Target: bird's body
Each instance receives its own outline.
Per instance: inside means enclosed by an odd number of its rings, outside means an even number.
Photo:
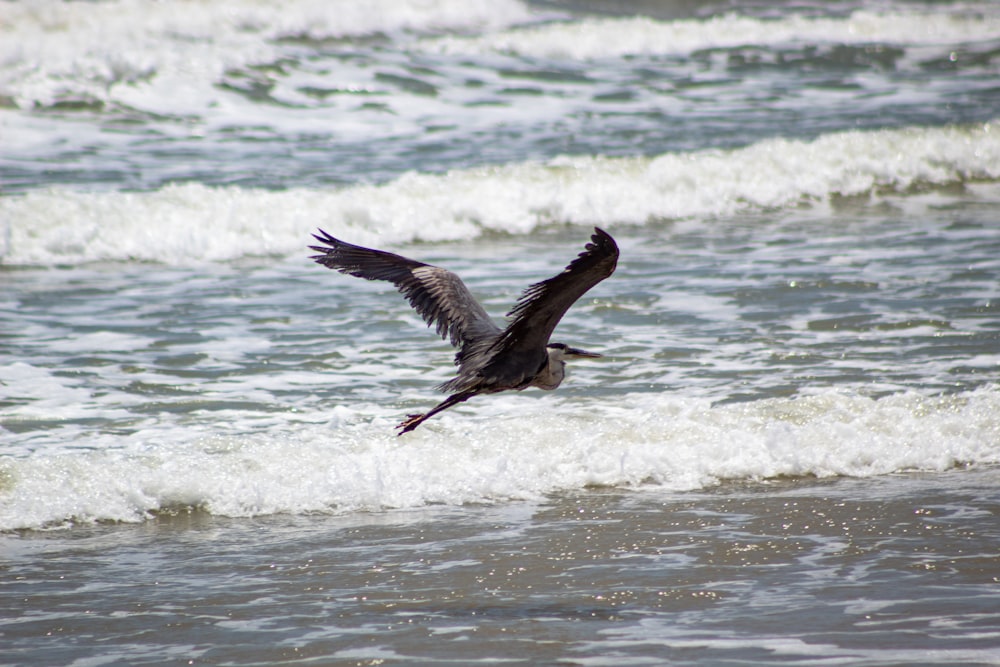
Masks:
[[[479,394],[536,387],[548,390],[558,387],[565,375],[565,358],[601,356],[549,341],[553,330],[570,306],[594,285],[611,275],[617,264],[618,248],[609,234],[597,228],[583,252],[558,275],[528,287],[508,315],[511,319],[505,329],[497,326],[457,275],[447,270],[390,253],[348,244],[320,230],[314,237],[323,245],[309,247],[320,254],[311,257],[318,263],[340,272],[370,280],[385,280],[393,283],[428,324],[458,349],[455,359],[458,370],[456,376],[438,387],[451,395],[426,413],[411,416],[399,425],[401,434],[412,430],[432,415]]]

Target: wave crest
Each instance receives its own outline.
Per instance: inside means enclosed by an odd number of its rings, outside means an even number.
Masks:
[[[0,256],[6,265],[75,264],[98,261],[144,261],[184,264],[302,253],[310,231],[320,225],[365,244],[398,244],[416,240],[435,241],[470,239],[489,232],[526,233],[549,224],[600,225],[641,225],[668,219],[694,219],[808,205],[824,206],[836,198],[911,192],[929,186],[948,186],[1000,181],[1000,135],[994,122],[972,126],[830,133],[810,142],[773,138],[740,149],[670,153],[652,158],[563,157],[548,161],[453,171],[443,175],[410,173],[383,185],[359,185],[340,189],[271,191],[186,184],[143,193],[99,193],[54,189],[0,199],[0,220],[7,221]]]

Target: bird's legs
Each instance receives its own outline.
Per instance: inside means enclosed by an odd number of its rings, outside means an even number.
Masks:
[[[426,413],[408,415],[407,419],[400,423],[396,428],[400,429],[398,436],[413,430],[428,418],[440,412],[457,404],[465,401],[475,395],[474,393],[465,392],[450,396]]]

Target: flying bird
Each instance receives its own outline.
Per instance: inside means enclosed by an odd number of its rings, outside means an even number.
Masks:
[[[565,376],[565,358],[595,358],[601,355],[549,341],[556,326],[569,308],[588,290],[611,275],[616,267],[619,251],[613,237],[597,227],[585,249],[558,275],[529,286],[507,314],[509,319],[505,328],[497,326],[459,277],[451,271],[387,252],[356,246],[337,239],[321,229],[313,237],[322,244],[308,247],[318,253],[310,258],[330,269],[368,280],[383,280],[393,283],[422,318],[457,349],[455,360],[457,375],[437,388],[451,395],[426,413],[410,415],[396,427],[401,435],[414,429],[430,417],[476,395],[536,387],[546,390],[556,390]]]

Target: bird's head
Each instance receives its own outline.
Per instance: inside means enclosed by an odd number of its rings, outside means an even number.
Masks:
[[[560,361],[565,359],[576,358],[599,358],[603,355],[576,348],[570,347],[562,343],[551,343],[546,346],[549,351],[550,358]]]

